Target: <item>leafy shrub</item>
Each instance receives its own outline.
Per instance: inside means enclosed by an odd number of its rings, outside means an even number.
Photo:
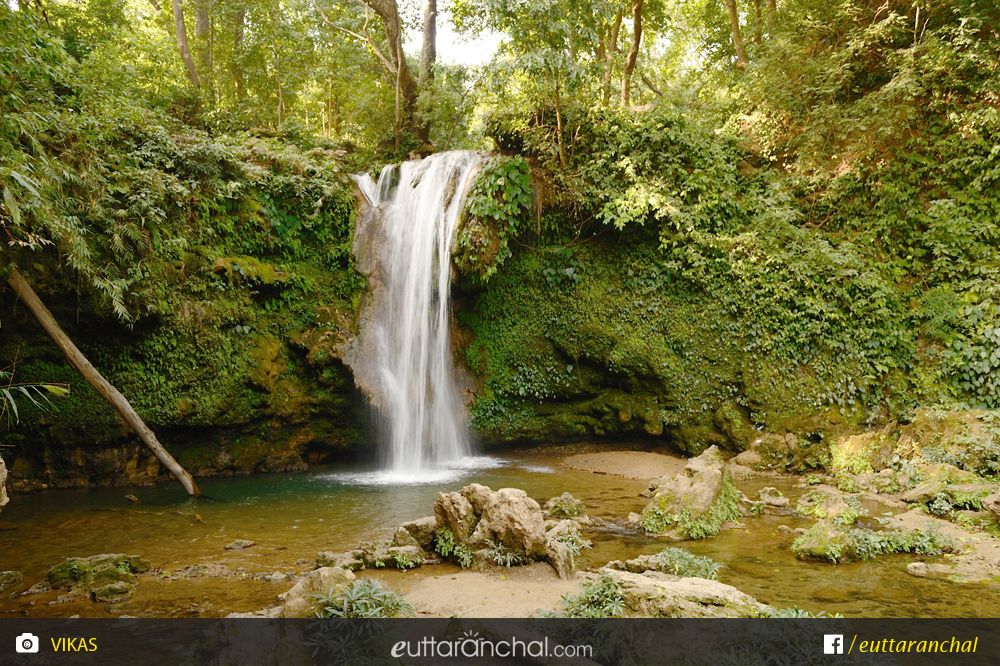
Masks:
[[[401,570],[415,568],[417,565],[406,553],[396,552],[393,556],[396,567]]]
[[[389,618],[411,616],[415,613],[414,607],[401,596],[399,592],[386,589],[380,582],[370,579],[354,580],[350,586],[340,589],[332,588],[325,594],[315,596],[320,601],[321,609],[316,613],[319,618]]]
[[[659,570],[683,577],[698,577],[713,580],[718,580],[717,574],[722,565],[705,556],[696,555],[679,548],[667,547],[657,555]]]
[[[549,501],[549,512],[552,517],[559,518],[571,518],[586,514],[586,508],[583,503],[575,498],[569,493],[563,493],[563,494]]]
[[[465,544],[459,544],[454,547],[454,556],[459,565],[464,569],[469,568],[473,562],[473,554]]]
[[[589,549],[592,547],[590,543],[582,538],[578,533],[572,532],[567,532],[557,536],[556,540],[566,545],[569,551],[570,557],[570,563],[571,567],[575,567],[576,559],[584,549]]]
[[[434,548],[438,554],[445,558],[451,555],[455,548],[454,533],[447,527],[437,528],[435,533]]]
[[[564,595],[560,607],[560,616],[571,618],[608,618],[621,617],[625,612],[625,599],[621,584],[609,576],[603,575],[585,584],[581,593],[574,595]]]
[[[489,542],[489,546],[486,554],[488,558],[498,565],[506,567],[510,567],[528,563],[524,555],[510,549],[500,541],[495,542]]]
[[[458,237],[458,264],[461,270],[477,276],[484,281],[488,280],[511,254],[509,242],[517,233],[520,225],[531,205],[532,191],[530,169],[522,157],[497,156],[491,159],[481,170],[468,196]]]

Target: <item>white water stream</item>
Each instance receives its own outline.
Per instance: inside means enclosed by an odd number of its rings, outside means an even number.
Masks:
[[[451,345],[451,246],[462,205],[478,168],[479,156],[470,150],[437,154],[423,160],[385,167],[376,184],[367,174],[355,177],[368,202],[377,210],[379,275],[384,292],[378,296],[381,302],[366,334],[375,344],[378,375],[378,399],[374,401],[385,420],[381,454],[383,467],[394,480],[432,480],[440,470],[471,463],[465,409],[456,387]]]

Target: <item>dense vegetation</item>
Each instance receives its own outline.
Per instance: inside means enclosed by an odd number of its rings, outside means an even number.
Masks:
[[[481,436],[501,440],[634,433],[665,438],[692,452],[714,443],[743,449],[759,429],[812,435],[826,427],[908,418],[919,405],[1000,407],[997,231],[1000,227],[999,8],[971,0],[826,3],[816,0],[755,3],[653,0],[575,2],[456,0],[440,7],[466,35],[496,31],[503,40],[491,63],[479,68],[437,62],[426,29],[421,56],[407,59],[403,35],[430,21],[407,3],[265,0],[240,3],[40,0],[0,10],[0,221],[5,237],[1,270],[18,266],[88,356],[166,438],[183,463],[202,472],[291,468],[358,441],[350,378],[326,337],[347,335],[364,285],[349,256],[354,210],[348,174],[431,149],[496,147],[470,198],[455,249],[465,362],[483,381],[470,417]],[[72,382],[73,390],[57,411],[43,414],[25,404],[19,428],[8,433],[21,477],[73,463],[75,446],[117,450],[73,473],[80,479],[142,475],[142,467],[113,413],[82,384],[8,294],[3,299],[1,353],[9,382]]]

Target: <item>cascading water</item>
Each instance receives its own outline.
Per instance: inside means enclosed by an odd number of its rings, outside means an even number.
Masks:
[[[354,178],[375,211],[363,240],[355,239],[355,252],[369,255],[369,282],[376,281],[363,344],[368,348],[367,381],[354,369],[360,385],[368,383],[367,391],[386,422],[382,454],[384,468],[397,480],[430,480],[429,471],[458,465],[470,454],[464,405],[457,391],[451,347],[450,324],[451,245],[465,195],[478,170],[479,156],[470,150],[437,154],[420,161],[402,163],[401,167],[386,166],[376,183],[365,174]]]

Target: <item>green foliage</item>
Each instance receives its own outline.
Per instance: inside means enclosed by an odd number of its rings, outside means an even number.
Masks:
[[[396,591],[386,589],[380,582],[370,579],[360,579],[343,588],[331,588],[326,594],[316,595],[322,609],[315,614],[320,618],[390,618],[412,616],[415,612],[415,608]]]
[[[588,549],[592,548],[592,544],[588,541],[584,539],[576,532],[566,532],[555,537],[556,540],[566,545],[568,549],[570,557],[570,567],[575,568],[577,559],[584,548]]]
[[[820,556],[835,564],[855,560],[867,560],[883,555],[903,552],[925,555],[938,555],[945,552],[955,552],[957,547],[953,540],[932,528],[925,531],[902,532],[897,530],[877,531],[865,528],[836,527],[831,533],[828,526],[820,522],[801,535],[793,542],[791,549],[800,555],[808,543],[811,555]],[[813,548],[814,542],[819,547]]]
[[[921,452],[922,457],[932,463],[945,463],[973,473],[981,477],[988,478],[996,477],[1000,472],[1000,416],[995,412],[987,412],[981,415],[980,430],[977,434],[970,433],[968,423],[962,423],[959,431],[946,442],[939,444],[925,447]]]
[[[509,243],[515,237],[531,205],[532,195],[531,177],[529,167],[523,158],[498,156],[493,158],[483,166],[468,196],[463,213],[463,220],[458,237],[458,265],[463,271],[476,276],[484,282],[490,278],[511,254]]]
[[[473,554],[465,544],[459,544],[455,546],[453,553],[455,560],[463,569],[467,569],[472,565],[474,558]]]
[[[668,547],[661,551],[657,556],[659,570],[683,577],[698,577],[713,580],[718,580],[718,571],[722,565],[705,556],[699,556],[678,548]]]
[[[418,566],[409,556],[404,553],[397,552],[393,554],[393,559],[397,569],[401,569],[402,570],[414,568]]]
[[[626,610],[624,594],[620,583],[608,575],[602,575],[585,584],[581,592],[575,595],[564,595],[561,604],[558,616],[570,618],[612,618],[624,616]]]
[[[434,550],[444,558],[450,557],[455,548],[454,533],[447,527],[442,527],[435,530]]]
[[[499,541],[495,542],[490,541],[486,550],[486,556],[496,564],[500,566],[509,567],[526,564],[527,560],[522,553],[512,550]],[[466,568],[467,564],[462,567]]]
[[[13,372],[5,370],[0,370],[0,381],[7,380],[7,386],[0,386],[0,394],[3,398],[0,402],[0,417],[7,416],[8,428],[11,424],[11,415],[15,424],[21,422],[15,393],[18,393],[25,398],[38,409],[43,411],[52,404],[49,396],[64,397],[69,395],[70,389],[67,384],[58,383],[12,384]]]
[[[825,618],[825,617],[836,618],[842,618],[842,614],[827,615],[825,611],[814,612],[801,609],[797,607],[789,607],[791,608],[775,609],[767,616],[773,618],[804,619]]]

